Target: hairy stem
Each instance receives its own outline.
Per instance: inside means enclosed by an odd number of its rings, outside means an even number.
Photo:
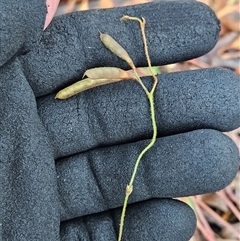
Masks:
[[[139,84],[141,85],[145,92],[149,102],[150,108],[150,113],[153,131],[152,139],[151,140],[149,144],[142,150],[137,159],[135,163],[133,171],[131,176],[130,181],[126,188],[126,192],[122,210],[119,230],[118,241],[121,241],[123,233],[124,221],[129,197],[131,194],[133,190],[133,185],[137,172],[139,165],[140,162],[143,156],[154,144],[156,140],[157,136],[157,127],[155,115],[154,100],[154,93],[158,82],[157,78],[153,73],[150,59],[148,51],[147,43],[145,33],[145,26],[146,22],[144,18],[140,19],[135,17],[126,16],[122,16],[121,20],[131,20],[138,21],[140,25],[143,40],[145,53],[149,68],[151,73],[154,80],[154,82],[150,93],[143,83],[136,71],[136,68],[133,63],[133,67],[134,74]]]
[[[156,140],[157,134],[157,126],[155,117],[154,98],[153,93],[149,93],[147,96],[149,101],[150,106],[151,118],[153,130],[153,133],[152,138],[150,142],[142,151],[139,155],[134,166],[134,168],[129,184],[128,184],[126,189],[126,193],[123,206],[121,215],[119,232],[118,241],[121,241],[123,233],[123,229],[125,216],[127,205],[129,197],[133,190],[133,185],[137,171],[139,164],[143,156],[154,144]]]

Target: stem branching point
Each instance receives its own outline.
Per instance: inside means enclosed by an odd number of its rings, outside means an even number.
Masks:
[[[131,20],[139,22],[144,46],[145,54],[150,71],[154,81],[153,84],[152,88],[149,92],[148,90],[141,80],[138,74],[137,73],[135,65],[133,63],[133,68],[134,74],[139,84],[141,85],[145,92],[149,102],[150,108],[150,112],[152,124],[153,132],[152,138],[149,144],[142,150],[137,159],[135,163],[134,167],[130,180],[129,184],[127,185],[125,198],[124,201],[121,215],[119,231],[118,237],[118,241],[121,241],[123,233],[124,221],[125,218],[127,205],[129,197],[131,194],[133,189],[133,185],[137,172],[139,165],[140,162],[143,156],[154,144],[156,140],[157,136],[157,127],[155,115],[154,100],[154,94],[157,84],[158,80],[154,73],[153,73],[150,59],[148,51],[147,40],[146,41],[145,29],[146,21],[143,17],[142,19],[125,15],[120,19],[123,20]],[[130,188],[131,191],[129,191],[129,186]]]

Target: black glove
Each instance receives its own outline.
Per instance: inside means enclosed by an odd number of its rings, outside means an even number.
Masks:
[[[164,2],[105,10],[95,10],[70,14],[56,18],[42,34],[46,10],[42,1],[5,1],[0,4],[1,22],[0,49],[0,99],[0,142],[1,200],[0,231],[3,240],[116,240],[119,226],[121,207],[125,194],[125,188],[129,180],[136,158],[149,141],[152,133],[148,102],[141,87],[134,81],[111,84],[86,91],[65,101],[55,100],[54,96],[58,90],[80,79],[86,69],[103,66],[114,66],[128,69],[127,65],[103,46],[99,39],[99,31],[110,34],[124,46],[138,67],[147,66],[144,54],[139,26],[136,22],[120,22],[120,18],[124,15],[143,17],[147,20],[146,32],[152,64],[157,65],[181,61],[199,56],[211,50],[217,41],[219,30],[219,23],[214,14],[208,7],[197,2]],[[222,189],[233,179],[237,171],[239,159],[237,147],[229,138],[220,132],[235,129],[240,125],[239,78],[230,71],[217,68],[158,75],[159,81],[156,93],[155,102],[158,136],[157,142],[141,161],[126,214],[123,240],[188,240],[195,230],[195,217],[193,211],[185,204],[170,198],[205,193]],[[151,77],[142,79],[151,85]],[[30,2],[34,8],[30,9]]]

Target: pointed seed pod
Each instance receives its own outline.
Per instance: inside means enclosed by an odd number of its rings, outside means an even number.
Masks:
[[[95,79],[87,78],[82,80],[81,80],[63,89],[56,94],[55,99],[66,99],[71,97],[79,93],[92,88],[103,85],[120,81],[123,79],[105,79],[107,78],[99,79]]]
[[[134,74],[121,69],[116,67],[100,67],[96,68],[89,69],[84,73],[83,77],[86,76],[89,78],[94,79],[131,79],[135,79]]]
[[[132,60],[125,49],[115,40],[109,35],[108,34],[104,34],[100,33],[100,38],[104,45],[112,52],[120,58],[124,60],[128,63],[131,68],[134,68],[134,65]]]

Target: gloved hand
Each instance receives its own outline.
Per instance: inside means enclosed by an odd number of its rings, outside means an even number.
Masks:
[[[99,39],[99,30],[112,36],[124,46],[138,67],[147,66],[145,58],[138,24],[134,22],[120,22],[119,19],[124,15],[143,17],[147,20],[146,32],[152,64],[159,65],[182,61],[202,55],[212,49],[218,39],[219,29],[219,22],[212,11],[206,6],[197,2],[165,2],[104,10],[96,10],[74,13],[55,18],[48,28],[43,32],[46,9],[44,1],[13,1],[5,0],[0,3],[1,22],[0,49],[0,118],[1,203],[0,228],[2,240],[116,240],[119,224],[121,207],[125,194],[125,190],[138,154],[148,142],[152,133],[148,102],[141,87],[134,81],[111,84],[86,91],[65,101],[55,100],[54,96],[58,90],[80,79],[86,69],[103,66],[114,66],[128,69],[127,65],[103,46]],[[158,128],[158,138],[156,143],[141,161],[125,218],[124,240],[188,240],[195,230],[195,217],[193,211],[185,204],[170,198],[206,193],[224,188],[234,177],[237,171],[239,159],[236,145],[220,131],[229,131],[240,126],[239,87],[239,78],[230,71],[218,68],[164,74],[160,74],[155,99],[156,116]],[[151,77],[142,80],[151,83]]]

